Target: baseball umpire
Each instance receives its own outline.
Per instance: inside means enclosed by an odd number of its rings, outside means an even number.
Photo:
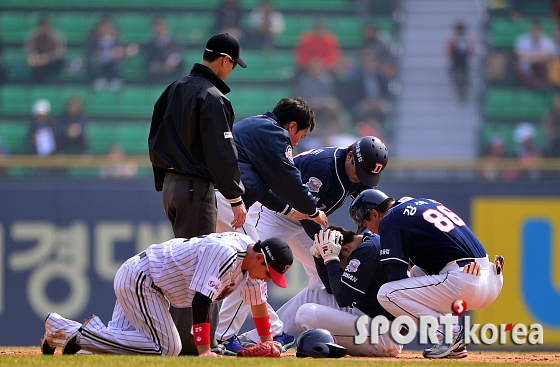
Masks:
[[[223,299],[235,291],[239,292],[244,300],[251,305],[255,325],[262,341],[269,350],[269,356],[280,356],[280,347],[272,339],[267,304],[266,282],[271,279],[280,286],[285,286],[285,273],[293,263],[293,257],[290,248],[284,241],[274,238],[256,242],[246,235],[234,232],[196,237],[190,239],[176,238],[150,247],[129,259],[121,266],[115,277],[114,288],[117,299],[111,321],[106,327],[97,316],[93,315],[81,323],[67,319],[56,313],[49,314],[45,321],[45,333],[41,343],[42,354],[54,354],[56,348],[62,346],[62,354],[75,354],[81,350],[94,353],[113,354],[136,354],[170,356],[177,356],[182,348],[180,336],[169,311],[169,306],[182,307],[192,307],[192,316],[194,339],[199,356],[215,356],[210,347],[211,334],[208,319],[210,305]]]

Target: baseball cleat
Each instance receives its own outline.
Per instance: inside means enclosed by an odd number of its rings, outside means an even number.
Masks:
[[[73,355],[80,351],[81,349],[78,338],[81,333],[81,328],[80,328],[69,337],[63,347],[62,352],[63,355]]]
[[[223,341],[219,341],[219,344],[221,344],[225,347],[225,351],[224,354],[230,356],[236,356],[239,351],[244,349],[244,348],[237,335],[234,335],[228,339]]]
[[[277,336],[273,337],[273,340],[278,342],[281,344],[282,348],[282,353],[284,353],[289,349],[295,345],[295,338],[291,335],[284,332],[282,334]]]
[[[48,342],[47,339],[47,335],[46,332],[40,341],[40,345],[41,351],[43,355],[52,355],[55,353],[56,347],[51,347]]]
[[[449,356],[453,351],[458,350],[466,346],[464,339],[464,330],[462,326],[460,326],[460,331],[452,333],[454,336],[451,344],[442,343],[442,344],[435,345],[431,348],[427,349],[423,351],[423,356],[426,358],[445,358]]]

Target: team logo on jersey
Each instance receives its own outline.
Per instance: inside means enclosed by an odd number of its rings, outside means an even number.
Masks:
[[[266,282],[262,282],[262,285],[260,287],[261,296],[267,297],[267,284]]]
[[[351,259],[348,264],[345,270],[345,271],[352,272],[356,272],[360,264],[360,261],[356,259]]]
[[[231,293],[232,293],[234,289],[235,283],[230,283],[229,285],[225,287],[222,291],[215,299],[215,301],[221,301]]]
[[[207,283],[205,287],[210,290],[211,290],[212,293],[216,294],[220,288],[221,287],[221,283],[219,279],[215,277],[211,276]]]
[[[285,154],[286,158],[293,164],[294,163],[293,159],[292,148],[291,146],[287,146]]]
[[[305,184],[309,187],[309,191],[311,192],[315,192],[315,193],[319,192],[321,185],[322,187],[322,183],[319,179],[315,177],[310,177],[308,182]]]
[[[342,277],[346,278],[353,282],[357,282],[358,278],[346,272],[345,271],[342,275]]]

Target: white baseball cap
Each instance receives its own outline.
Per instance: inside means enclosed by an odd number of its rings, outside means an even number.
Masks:
[[[45,99],[40,99],[35,102],[32,108],[33,115],[46,115],[50,113],[51,109],[51,105],[49,101]]]

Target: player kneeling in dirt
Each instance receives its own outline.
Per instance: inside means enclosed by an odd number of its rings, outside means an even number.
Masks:
[[[75,354],[81,350],[92,353],[160,355],[165,356],[177,356],[181,350],[181,339],[169,311],[169,306],[193,308],[193,336],[200,356],[218,356],[210,348],[210,326],[208,319],[210,305],[222,300],[234,291],[238,291],[245,302],[251,304],[253,319],[261,341],[259,347],[244,351],[241,356],[258,356],[281,357],[281,347],[272,338],[267,305],[267,282],[271,279],[280,287],[287,287],[284,274],[293,263],[292,251],[284,241],[273,237],[261,242],[239,233],[227,232],[188,239],[176,238],[150,247],[129,259],[121,266],[115,277],[114,288],[117,299],[111,320],[106,328],[98,316],[93,315],[81,323],[67,319],[55,313],[50,313],[45,321],[46,332],[41,342],[42,354],[54,354],[56,347],[62,347],[62,354]]]

